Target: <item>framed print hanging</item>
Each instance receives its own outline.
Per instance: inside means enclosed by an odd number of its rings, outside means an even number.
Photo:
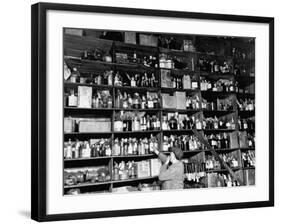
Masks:
[[[274,18],[143,9],[45,3],[39,3],[32,6],[32,220],[45,221],[155,214],[269,206],[274,206]]]

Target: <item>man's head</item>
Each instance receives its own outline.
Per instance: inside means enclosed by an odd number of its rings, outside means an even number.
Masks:
[[[171,150],[170,157],[170,161],[173,163],[177,162],[177,161],[182,159],[183,155],[183,153],[181,149],[176,147],[172,147]]]

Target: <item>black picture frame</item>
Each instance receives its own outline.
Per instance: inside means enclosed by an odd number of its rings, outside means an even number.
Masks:
[[[274,206],[274,18],[268,17],[260,17],[203,13],[187,12],[129,8],[110,7],[68,4],[40,3],[32,5],[32,13],[31,22],[32,28],[31,32],[32,38],[31,53],[32,64],[31,77],[31,83],[32,89],[31,93],[32,99],[31,112],[31,124],[32,130],[31,137],[32,149],[31,162],[31,174],[32,178],[31,183],[31,193],[32,197],[31,204],[31,218],[37,221],[47,221],[110,217],[171,213],[213,210],[248,208]],[[269,24],[269,120],[269,195],[269,201],[263,201],[236,203],[232,203],[209,205],[184,206],[174,207],[164,207],[144,209],[121,210],[94,212],[59,214],[50,215],[46,214],[46,129],[47,125],[46,120],[46,55],[46,14],[48,10],[57,10],[81,12],[102,13],[133,15],[163,17],[170,17],[200,19],[222,21],[249,22]]]

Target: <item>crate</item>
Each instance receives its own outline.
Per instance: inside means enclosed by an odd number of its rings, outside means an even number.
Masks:
[[[173,95],[163,93],[161,96],[162,98],[162,102],[163,108],[168,109],[175,109],[176,107],[176,97]]]
[[[137,162],[137,178],[142,178],[149,177],[150,175],[150,162],[148,161],[139,161],[141,162]]]
[[[93,119],[88,119],[80,120],[78,123],[78,129],[80,133],[85,133],[89,132],[93,133],[100,132],[110,132],[111,130],[111,120],[108,118],[91,118]]]
[[[125,43],[134,44],[136,44],[136,32],[125,32]]]
[[[176,100],[176,109],[186,109],[186,93],[184,92],[176,92],[175,91],[174,96]]]
[[[150,164],[151,176],[157,176],[159,175],[162,164],[160,160],[157,158],[156,159],[152,159],[150,160]]]
[[[82,86],[78,86],[78,107],[81,108],[91,108],[92,104],[92,87]]]
[[[157,37],[153,35],[139,34],[139,37],[140,45],[151,46],[157,47],[158,43],[158,39]]]
[[[65,133],[69,133],[74,132],[75,128],[75,120],[72,118],[67,118],[69,117],[65,118],[64,119],[64,131]]]

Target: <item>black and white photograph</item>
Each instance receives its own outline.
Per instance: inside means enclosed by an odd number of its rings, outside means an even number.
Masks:
[[[274,153],[273,34],[274,19],[270,17],[259,17],[142,9],[44,3],[38,3],[32,9],[32,119],[32,190],[32,218],[38,221],[46,221],[188,212],[274,206]]]
[[[88,29],[65,27],[63,31],[63,109],[64,113],[63,150],[64,159],[63,180],[64,195],[72,195],[106,193],[122,193],[173,190],[188,190],[198,188],[208,188],[241,187],[254,186],[256,161],[255,146],[255,37],[223,36],[188,34],[153,33],[130,31]]]

